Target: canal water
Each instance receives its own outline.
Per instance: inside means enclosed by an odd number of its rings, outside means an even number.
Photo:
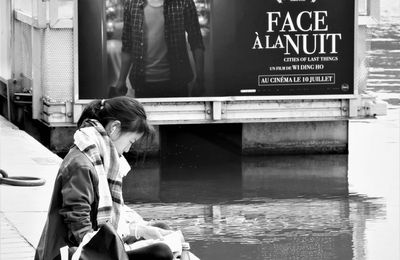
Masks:
[[[399,176],[400,140],[400,34],[399,1],[383,0],[381,25],[370,28],[369,38],[372,48],[368,55],[370,73],[367,88],[389,103],[388,115],[368,120],[351,120],[350,125],[348,155],[316,155],[245,157],[238,154],[240,133],[240,125],[229,125],[225,127],[185,126],[164,128],[162,139],[164,147],[161,160],[131,160],[135,170],[124,181],[125,199],[129,205],[145,218],[164,221],[173,228],[181,230],[191,245],[192,251],[203,260],[276,259],[302,259],[306,260],[337,259],[375,259],[400,260],[400,229],[399,225],[400,183]]]

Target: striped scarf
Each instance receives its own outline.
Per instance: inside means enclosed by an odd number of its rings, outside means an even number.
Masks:
[[[97,120],[88,119],[83,122],[82,126],[74,135],[74,142],[78,149],[83,152],[94,166],[99,182],[98,186],[99,194],[99,199],[97,221],[99,226],[109,222],[117,229],[123,205],[124,205],[122,194],[122,178],[129,172],[130,168],[129,164],[123,156],[120,157],[116,149],[104,128]]]

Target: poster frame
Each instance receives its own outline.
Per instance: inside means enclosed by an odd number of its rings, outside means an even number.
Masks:
[[[138,98],[136,99],[143,103],[161,102],[159,103],[168,102],[195,102],[202,101],[206,102],[221,101],[235,101],[252,100],[256,101],[279,100],[320,100],[324,99],[328,100],[337,99],[342,99],[353,100],[358,98],[358,89],[359,89],[357,76],[358,74],[357,49],[358,18],[358,0],[354,0],[354,21],[353,54],[353,69],[354,67],[353,76],[353,93],[346,94],[308,95],[244,95],[234,96],[190,97],[180,97],[160,98],[156,97],[152,98]],[[79,62],[78,47],[78,1],[74,1],[73,33],[74,35],[74,101],[75,105],[86,105],[95,99],[81,99],[79,96],[79,68],[78,66]]]

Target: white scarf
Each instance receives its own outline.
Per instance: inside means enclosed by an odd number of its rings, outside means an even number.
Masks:
[[[98,187],[99,193],[99,200],[97,217],[98,227],[104,224],[109,221],[117,230],[122,208],[124,205],[122,194],[122,178],[130,171],[130,166],[124,157],[119,155],[116,149],[104,128],[97,120],[85,120],[82,126],[74,135],[74,142],[78,149],[84,153],[93,164],[99,181]]]

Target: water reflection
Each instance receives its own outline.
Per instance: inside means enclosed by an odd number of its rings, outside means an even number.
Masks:
[[[272,156],[260,158],[261,157],[247,157],[242,159],[242,167],[243,189],[245,197],[260,196],[292,198],[299,197],[317,197],[344,196],[348,196],[348,180],[347,182],[348,159],[348,155],[337,155],[333,156],[325,155],[314,155],[310,156]]]
[[[173,227],[182,230],[186,237],[191,243],[194,252],[203,259],[362,259],[365,255],[364,240],[367,220],[384,216],[385,207],[376,200],[349,194],[348,183],[348,155],[321,155],[261,157],[242,158],[238,156],[233,160],[234,153],[227,151],[223,154],[215,145],[214,150],[217,157],[226,157],[219,164],[203,162],[201,154],[198,159],[202,164],[195,167],[185,163],[185,155],[180,154],[181,160],[146,161],[137,164],[134,174],[129,175],[125,181],[125,200],[132,202],[131,206],[146,218],[163,220]]]

